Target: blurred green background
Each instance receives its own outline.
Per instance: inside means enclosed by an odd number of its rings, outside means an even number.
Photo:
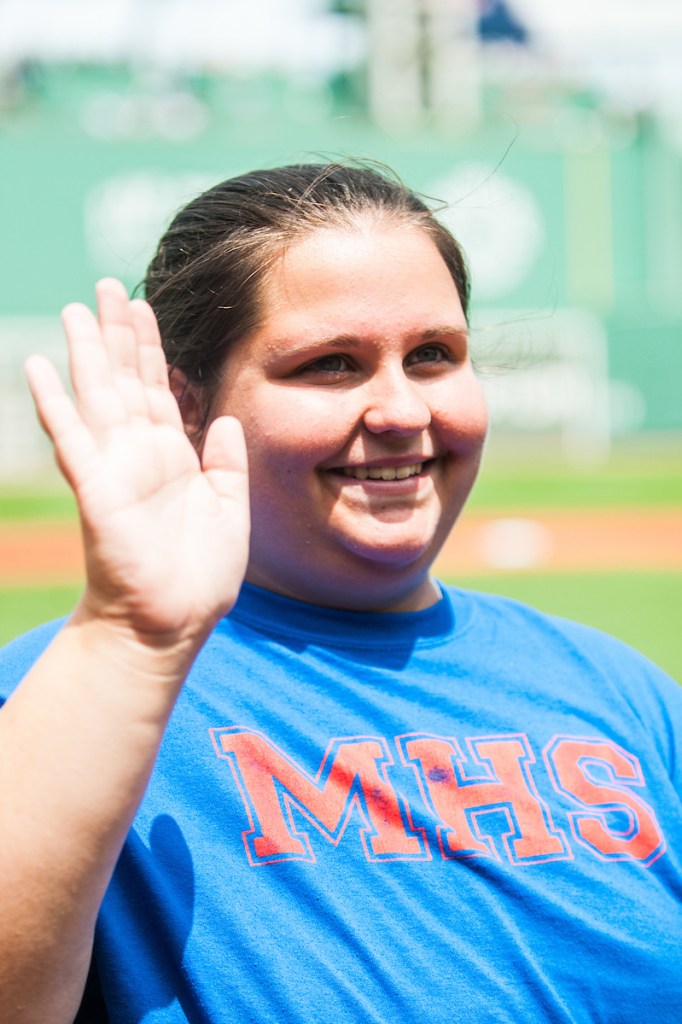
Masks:
[[[682,94],[682,19],[662,0],[624,16],[615,1],[549,5],[538,0],[327,0],[175,1],[166,5],[122,0],[3,0],[0,11],[0,521],[73,518],[72,503],[58,483],[23,381],[21,363],[29,351],[43,350],[65,367],[57,311],[68,300],[90,301],[95,280],[111,273],[135,288],[161,231],[176,208],[207,184],[260,165],[340,157],[382,160],[434,201],[467,250],[473,282],[472,336],[476,361],[486,388],[493,424],[487,462],[471,508],[501,515],[556,509],[674,508],[682,513],[682,110],[674,98]],[[673,558],[666,572],[634,572],[625,557],[621,570],[605,573],[510,571],[459,580],[466,585],[508,593],[547,609],[599,625],[643,649],[682,681],[682,573]],[[72,606],[76,586],[12,589],[0,590],[0,641]]]
[[[504,594],[555,614],[582,621],[609,632],[642,651],[676,679],[682,682],[682,644],[679,639],[682,604],[682,571],[647,571],[627,569],[627,557],[622,569],[602,572],[526,570],[487,571],[477,575],[462,574],[448,577],[448,582],[475,589]],[[500,462],[495,456],[486,461],[468,507],[473,514],[534,515],[550,510],[682,510],[682,454],[667,449],[616,453],[598,469],[556,465],[537,457],[526,461]],[[0,587],[0,643],[46,620],[68,614],[79,596],[80,584],[71,582],[60,585]],[[3,523],[30,522],[46,525],[76,520],[73,501],[65,489],[28,489],[8,488],[0,498],[0,532]]]

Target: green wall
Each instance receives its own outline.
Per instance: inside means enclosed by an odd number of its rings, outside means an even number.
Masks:
[[[497,310],[532,317],[560,309],[583,309],[595,315],[607,331],[609,374],[639,398],[639,430],[682,431],[682,159],[653,123],[609,126],[593,141],[564,136],[548,127],[518,124],[502,116],[488,120],[474,136],[459,138],[436,131],[392,138],[372,127],[359,112],[341,113],[321,103],[316,91],[272,80],[233,82],[204,79],[189,84],[208,113],[205,126],[190,139],[170,139],[155,131],[150,112],[159,98],[141,91],[125,69],[58,68],[43,72],[40,88],[12,110],[0,111],[0,316],[54,315],[67,300],[89,301],[95,279],[106,274],[121,276],[131,288],[140,280],[148,253],[169,212],[205,184],[259,165],[338,156],[370,157],[390,164],[414,187],[428,191],[452,178],[461,187],[463,169],[474,169],[477,188],[457,206],[489,206],[474,243],[488,239],[488,271],[494,286],[477,290],[474,267],[474,309],[489,317]],[[83,125],[97,115],[93,96],[136,101],[139,125],[118,136],[100,111],[99,139]],[[504,249],[512,264],[517,247],[529,252],[522,271],[495,285],[495,253]]]

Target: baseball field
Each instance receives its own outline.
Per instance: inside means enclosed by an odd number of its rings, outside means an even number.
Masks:
[[[682,682],[682,445],[618,453],[607,464],[592,468],[568,468],[549,458],[507,459],[499,454],[487,461],[467,509],[444,548],[436,566],[439,577],[472,588],[506,594],[548,611],[597,626],[637,647]],[[5,488],[0,496],[0,643],[38,623],[67,613],[80,593],[82,562],[74,505],[68,492],[53,484],[46,488]]]

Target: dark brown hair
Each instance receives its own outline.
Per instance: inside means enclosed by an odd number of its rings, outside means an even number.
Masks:
[[[294,165],[253,172],[221,182],[190,202],[175,217],[160,242],[144,281],[145,294],[157,316],[169,366],[182,370],[188,380],[204,386],[208,398],[220,379],[220,370],[230,346],[259,326],[263,316],[262,294],[268,273],[291,243],[322,227],[349,227],[369,218],[423,228],[435,244],[453,278],[466,317],[469,297],[469,279],[463,255],[452,234],[438,221],[427,204],[395,177],[372,166],[330,163]]]

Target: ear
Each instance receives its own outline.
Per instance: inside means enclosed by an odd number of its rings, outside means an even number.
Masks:
[[[196,449],[200,451],[206,426],[206,400],[203,388],[198,384],[188,380],[183,371],[177,368],[169,368],[169,387],[178,405],[184,425],[186,435]]]

